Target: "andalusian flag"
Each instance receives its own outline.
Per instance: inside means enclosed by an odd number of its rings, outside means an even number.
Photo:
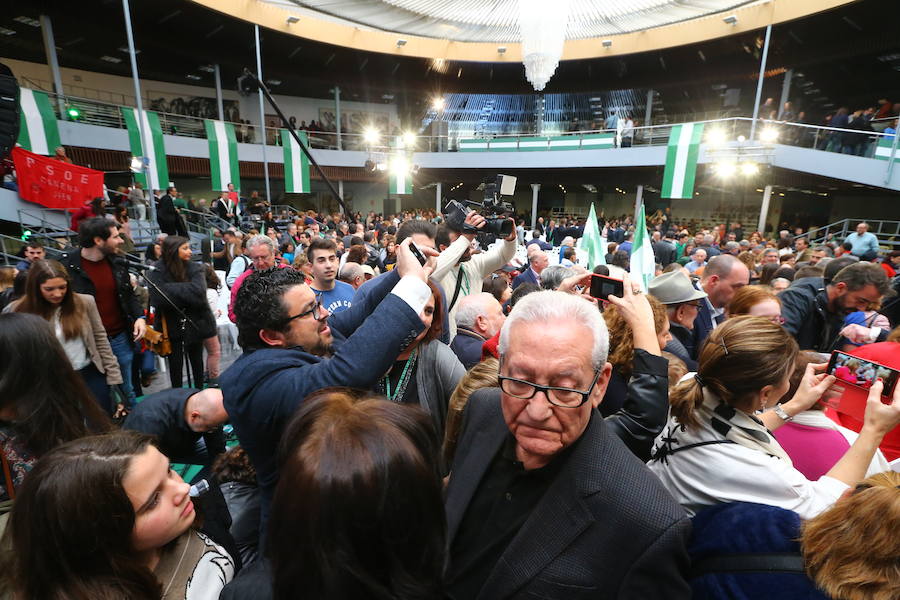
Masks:
[[[27,150],[42,155],[53,155],[55,151],[61,144],[56,116],[46,93],[26,88],[21,88],[19,101],[21,110],[20,115],[20,129],[17,143]]]
[[[890,160],[891,153],[894,141],[892,137],[881,137],[878,142],[874,156],[874,158],[882,160]],[[898,146],[894,154],[894,161],[900,161],[900,146]]]
[[[700,142],[704,126],[702,123],[686,123],[673,126],[669,138],[661,197],[666,198],[689,198],[693,196]]]
[[[309,160],[294,138],[287,129],[282,129],[281,134],[284,158],[285,193],[310,193],[310,185]],[[308,142],[307,133],[303,131],[298,131],[297,135],[308,148]]]
[[[650,237],[647,231],[645,217],[645,209],[642,202],[636,221],[632,251],[630,262],[630,272],[632,280],[637,281],[642,291],[646,293],[650,282],[655,275],[655,258],[652,250]]]
[[[209,145],[212,189],[216,191],[226,191],[228,183],[232,183],[236,191],[240,191],[240,178],[236,136],[233,124],[215,120],[205,120],[204,122]]]
[[[390,175],[389,186],[389,194],[407,195],[412,194],[412,179],[409,167],[409,161],[404,157],[400,156],[396,156],[391,159],[389,166]]]
[[[148,137],[146,148],[142,145],[141,128],[137,109],[128,107],[119,107],[125,121],[129,139],[130,150],[133,156],[145,156],[149,161],[149,167],[146,177],[144,172],[135,173],[135,181],[142,183],[147,190],[165,190],[169,185],[169,178],[163,134],[157,112],[143,111],[141,117],[143,121],[143,131]]]
[[[579,247],[587,253],[587,268],[591,270],[598,265],[605,265],[606,240],[601,237],[595,210],[593,203],[591,203],[590,211],[585,225],[584,232],[579,241]]]

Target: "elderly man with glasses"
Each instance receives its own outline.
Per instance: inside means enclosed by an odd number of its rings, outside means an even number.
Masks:
[[[706,292],[694,288],[689,278],[680,270],[659,275],[649,283],[649,293],[659,300],[666,308],[672,338],[666,345],[664,349],[684,361],[689,371],[697,371],[697,361],[692,358],[687,348],[692,345],[692,331],[703,301],[707,296]]]
[[[610,378],[607,326],[595,305],[575,295],[557,291],[535,292],[519,300],[501,330],[499,387],[476,391],[467,406],[446,494],[450,556],[447,584],[449,597],[457,600],[474,599],[606,597],[688,599],[691,592],[683,576],[688,565],[686,546],[690,525],[683,511],[623,440],[656,435],[667,412],[666,361],[660,357],[649,301],[632,291],[628,279],[624,299],[611,298],[635,330],[635,347],[661,385],[637,395],[619,412],[604,420],[598,410]],[[635,360],[635,378],[644,368]]]
[[[284,425],[307,395],[322,388],[336,386],[369,389],[391,368],[396,357],[426,327],[419,316],[432,293],[426,282],[434,262],[421,266],[409,249],[409,240],[398,247],[397,271],[400,279],[380,278],[365,299],[332,316],[323,307],[301,273],[292,269],[272,269],[253,272],[243,281],[234,304],[239,343],[245,353],[219,378],[225,407],[240,442],[255,467],[261,493],[261,529],[263,533],[278,476],[276,454]],[[436,256],[434,249],[422,248],[426,256]]]

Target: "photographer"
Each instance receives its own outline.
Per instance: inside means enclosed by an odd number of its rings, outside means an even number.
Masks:
[[[474,256],[471,253],[471,244],[475,237],[475,230],[484,228],[486,222],[485,218],[471,210],[463,220],[448,218],[445,225],[439,227],[435,238],[440,252],[432,279],[442,286],[448,299],[449,313],[448,327],[451,339],[457,334],[455,316],[461,297],[482,292],[482,279],[503,266],[514,257],[517,245],[517,239],[514,221],[509,219],[512,223],[511,233],[489,250]]]

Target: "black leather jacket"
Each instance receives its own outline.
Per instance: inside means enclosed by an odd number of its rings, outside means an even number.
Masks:
[[[130,332],[136,319],[145,317],[144,310],[131,285],[126,261],[118,256],[110,256],[106,258],[111,264],[113,276],[116,284],[119,307],[126,325],[126,330]],[[73,249],[66,252],[60,257],[60,261],[67,270],[71,278],[74,292],[96,296],[96,288],[93,282],[82,269],[82,258],[79,249]]]
[[[620,409],[605,419],[607,424],[634,454],[644,462],[649,460],[653,442],[665,426],[668,416],[668,361],[664,358],[649,353],[641,349],[635,349],[632,373],[627,386],[627,395]]]

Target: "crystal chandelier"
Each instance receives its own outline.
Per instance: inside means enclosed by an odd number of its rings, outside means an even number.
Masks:
[[[536,91],[542,91],[555,72],[562,54],[569,13],[569,0],[519,0],[519,22],[523,61],[525,68],[526,79],[531,83]]]

